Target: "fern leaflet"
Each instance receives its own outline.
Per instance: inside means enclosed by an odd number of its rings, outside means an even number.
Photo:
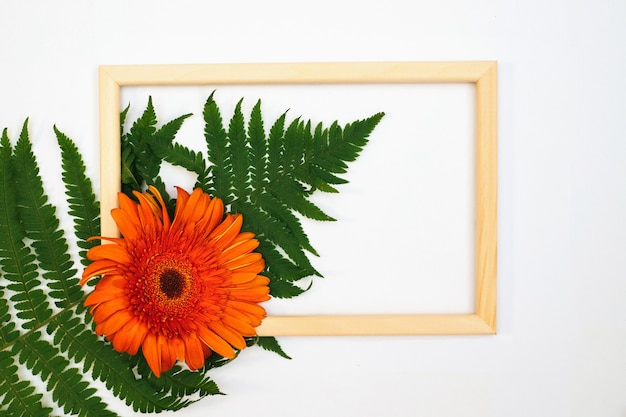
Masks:
[[[86,255],[86,251],[98,243],[95,241],[87,241],[90,237],[99,235],[100,226],[99,219],[99,205],[94,194],[91,181],[85,174],[86,169],[81,156],[75,144],[64,134],[58,130],[55,125],[54,130],[58,143],[62,153],[62,179],[66,187],[66,194],[68,198],[69,208],[69,213],[74,219],[74,227],[75,235],[78,240],[77,244],[83,250],[79,252],[80,258],[85,266],[88,262]]]
[[[44,270],[43,277],[51,290],[49,295],[56,300],[56,306],[62,308],[66,307],[80,300],[83,294],[81,289],[78,285],[77,270],[73,269],[73,265],[68,252],[68,245],[59,226],[59,221],[56,216],[54,207],[47,203],[47,198],[44,194],[42,181],[39,175],[39,170],[31,146],[26,123],[15,147],[16,179],[16,186],[21,190],[18,194],[18,212],[20,220],[25,228],[26,236],[33,241],[32,246],[36,253],[39,266]]]
[[[23,321],[23,329],[32,329],[44,323],[52,313],[45,294],[41,288],[34,255],[25,243],[26,235],[23,225],[19,219],[16,197],[17,191],[15,180],[15,163],[13,159],[13,150],[5,129],[2,135],[0,153],[0,169],[3,173],[0,183],[0,232],[4,238],[0,240],[0,265],[4,273],[3,278],[9,281],[8,285],[3,282],[3,286],[12,292],[10,300],[17,311],[17,317]],[[13,332],[6,343],[11,342],[17,334]]]

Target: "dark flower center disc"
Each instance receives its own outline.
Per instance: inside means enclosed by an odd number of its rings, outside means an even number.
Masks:
[[[185,281],[184,278],[178,271],[170,269],[166,269],[161,275],[160,280],[160,289],[167,297],[172,298],[177,298],[183,293]]]

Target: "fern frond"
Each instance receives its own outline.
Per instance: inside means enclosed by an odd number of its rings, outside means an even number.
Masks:
[[[17,317],[23,321],[23,329],[32,329],[44,323],[52,314],[52,310],[47,300],[46,295],[40,287],[41,282],[37,273],[37,266],[35,262],[35,257],[28,246],[24,242],[26,235],[23,225],[19,218],[16,197],[17,191],[15,165],[13,150],[5,129],[2,136],[0,146],[0,171],[3,175],[0,179],[0,235],[4,238],[0,239],[0,266],[4,273],[2,277],[10,282],[6,287],[14,294],[9,298],[17,312]],[[12,337],[4,342],[8,343],[13,340],[17,334],[12,332]],[[5,348],[6,344],[2,345],[1,349]]]
[[[2,398],[2,406],[0,409],[7,413],[6,415],[15,416],[25,416],[38,417],[48,415],[52,412],[51,408],[42,406],[42,394],[36,392],[36,388],[29,381],[20,379],[18,368],[14,362],[13,352],[6,350],[0,352],[0,398]]]
[[[207,157],[212,166],[212,176],[205,191],[214,196],[221,198],[225,204],[229,204],[232,200],[232,163],[228,146],[228,137],[224,128],[220,111],[214,99],[214,93],[212,93],[206,101],[203,111],[203,115],[205,123],[205,139],[207,146]]]
[[[206,192],[222,199],[231,211],[244,214],[244,229],[254,232],[262,245],[268,276],[281,283],[270,284],[274,296],[292,297],[303,290],[292,283],[306,276],[320,275],[311,264],[307,253],[317,255],[295,213],[315,220],[330,221],[335,220],[311,201],[309,196],[315,191],[338,192],[334,186],[348,182],[341,175],[347,171],[348,163],[355,160],[366,143],[369,135],[382,118],[382,113],[346,125],[343,129],[336,121],[325,129],[320,122],[313,128],[311,122],[296,118],[286,125],[286,111],[273,123],[267,135],[264,129],[260,100],[253,106],[247,126],[242,111],[242,99],[237,104],[226,128],[213,91],[203,107],[204,129],[208,166],[200,162],[201,154],[176,144],[155,145],[156,154],[163,159],[199,175],[198,183]],[[273,246],[280,250],[272,251]]]
[[[294,282],[306,277],[317,274],[315,270],[295,263],[281,252],[276,244],[266,239],[261,239],[259,245],[259,251],[263,256],[266,261],[266,269],[264,274],[270,278],[272,282],[279,280],[290,282]]]
[[[289,201],[291,209],[296,211],[308,218],[321,221],[334,221],[335,219],[325,213],[317,206],[307,199],[308,193],[303,186],[301,182],[296,180],[295,178],[284,177],[277,180],[275,184],[271,188],[268,187],[278,201]]]
[[[268,180],[266,167],[267,165],[267,159],[268,149],[261,110],[261,102],[259,99],[252,110],[248,126],[249,158],[249,162],[251,189],[265,188]]]
[[[40,268],[44,270],[43,276],[50,290],[49,295],[56,300],[56,306],[62,308],[69,306],[82,298],[83,293],[78,283],[77,270],[73,268],[73,263],[68,252],[68,245],[59,226],[59,221],[55,214],[55,208],[48,201],[43,189],[43,185],[28,134],[26,122],[15,147],[16,183],[20,191],[17,195],[18,209],[18,215],[25,228],[26,236],[33,241],[32,246],[35,250]]]
[[[99,379],[116,395],[137,411],[150,412],[180,409],[194,400],[179,394],[186,392],[210,392],[210,382],[186,376],[176,377],[167,391],[158,389],[146,380],[135,378],[136,358],[116,352],[93,332],[86,309],[82,306],[83,294],[78,284],[77,271],[71,268],[69,250],[53,208],[45,194],[25,123],[14,150],[5,129],[0,144],[0,231],[5,238],[0,240],[0,264],[3,274],[0,280],[0,320],[7,323],[0,331],[0,399],[0,413],[41,416],[52,412],[44,404],[56,403],[67,415],[113,415],[92,387],[92,379]],[[74,219],[76,236],[85,237],[99,234],[98,209],[90,182],[85,176],[82,160],[73,142],[55,128],[63,162],[63,177],[69,198],[70,214]],[[37,387],[20,374],[16,360],[44,382],[48,395],[43,396]],[[49,290],[49,297],[57,301],[58,313],[53,311],[42,288],[42,278]],[[21,321],[11,321],[10,307]]]
[[[19,361],[30,369],[35,375],[39,375],[46,384],[47,389],[52,395],[52,400],[62,407],[65,413],[83,416],[99,415],[104,416],[115,416],[115,414],[107,410],[106,405],[96,394],[96,389],[90,387],[89,381],[85,380],[78,370],[64,357],[56,346],[42,339],[40,332],[32,332],[25,337],[17,340],[13,347],[13,353]]]
[[[213,368],[210,363],[199,371],[191,371],[187,369],[183,369],[180,365],[176,365],[169,371],[156,378],[145,361],[139,361],[137,369],[140,376],[144,379],[159,392],[167,392],[176,397],[182,398],[197,395],[198,400],[210,395],[221,395],[223,394],[215,382],[208,376],[207,371]],[[194,399],[189,401],[195,402]]]
[[[241,107],[243,99],[238,102],[233,115],[229,124],[228,139],[229,144],[228,149],[232,167],[232,179],[234,195],[240,198],[249,194],[251,187],[249,179],[250,175],[249,151],[247,145],[247,138],[245,128],[245,122]]]
[[[203,173],[207,170],[203,155],[199,152],[193,151],[177,143],[172,144],[156,142],[152,144],[152,147],[156,155],[157,155],[169,163],[183,167],[189,171],[199,175]]]
[[[270,129],[269,136],[267,140],[268,154],[266,167],[262,167],[266,173],[269,182],[279,177],[280,174],[283,170],[283,153],[285,129],[286,113],[283,113],[274,123]]]
[[[147,412],[157,412],[183,408],[188,403],[169,393],[156,391],[145,379],[137,379],[133,371],[136,358],[117,352],[98,338],[91,328],[84,325],[85,309],[79,304],[72,309],[62,312],[52,320],[46,331],[54,334],[54,340],[69,357],[75,361],[82,364],[82,371],[86,373],[90,372],[93,378],[101,380],[114,395],[123,400],[136,411]]]
[[[13,321],[9,309],[9,304],[8,304],[6,292],[4,288],[4,281],[0,286],[0,345],[4,346],[19,336],[19,333],[16,329],[16,325]]]
[[[142,180],[154,178],[158,174],[160,166],[160,160],[154,156],[149,147],[150,139],[156,132],[156,128],[157,120],[151,97],[150,97],[146,108],[142,114],[133,124],[129,132],[126,136],[128,143],[133,149],[135,154],[134,169],[131,169],[135,178],[140,184]]]
[[[277,353],[280,356],[286,359],[291,359],[291,357],[287,355],[279,344],[275,337],[271,337],[265,336],[267,337],[258,337],[256,341],[257,345],[266,350]]]
[[[89,263],[86,257],[86,251],[99,243],[95,241],[88,241],[89,237],[100,235],[99,204],[94,193],[91,179],[85,175],[85,165],[77,147],[74,142],[54,126],[54,131],[56,135],[58,144],[61,150],[62,162],[62,179],[65,184],[69,207],[69,213],[74,219],[74,229],[78,246],[82,249],[79,253],[81,261],[85,266]]]
[[[287,175],[302,163],[304,150],[304,122],[299,119],[301,118],[297,118],[291,122],[285,131],[284,136],[284,144],[282,156],[283,160],[280,165],[281,169],[279,173],[280,177],[284,176]],[[270,184],[273,180],[277,180],[279,177],[270,178]]]

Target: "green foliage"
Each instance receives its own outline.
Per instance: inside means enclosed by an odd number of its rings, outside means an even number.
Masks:
[[[13,145],[5,128],[0,139],[0,300],[0,415],[39,416],[60,412],[66,415],[91,416],[114,416],[93,386],[93,381],[100,381],[116,396],[137,412],[155,412],[180,409],[205,396],[222,394],[217,385],[208,375],[210,370],[233,361],[214,354],[208,358],[203,369],[195,373],[178,365],[158,378],[153,375],[142,355],[131,356],[116,352],[110,344],[95,334],[90,315],[83,306],[85,294],[79,284],[79,270],[88,263],[85,252],[98,242],[87,240],[100,234],[99,205],[80,153],[73,141],[55,127],[54,131],[61,154],[62,178],[82,267],[75,264],[65,230],[61,229],[56,207],[49,202],[25,121],[17,141]],[[255,233],[260,242],[259,250],[266,260],[265,275],[269,276],[271,294],[276,297],[292,297],[307,290],[301,279],[320,275],[311,264],[308,255],[317,255],[300,223],[301,216],[324,221],[334,220],[309,200],[314,191],[337,192],[336,185],[347,182],[341,176],[366,143],[369,135],[382,117],[382,113],[341,127],[336,122],[327,128],[297,119],[287,123],[286,113],[280,116],[266,134],[259,100],[246,121],[240,100],[226,125],[212,93],[203,108],[205,152],[191,149],[173,141],[188,113],[159,127],[151,98],[142,114],[126,133],[124,129],[129,107],[121,113],[122,165],[122,190],[129,195],[149,184],[156,186],[173,212],[175,202],[167,194],[161,171],[162,161],[184,168],[197,176],[196,186],[213,195],[222,198],[230,211],[243,213],[245,229]],[[245,342],[289,358],[274,337],[249,337]]]
[[[263,274],[269,277],[272,297],[292,298],[306,290],[298,281],[308,277],[321,276],[311,263],[309,255],[317,255],[304,230],[299,216],[322,221],[335,220],[311,201],[310,197],[316,190],[337,193],[335,186],[347,182],[341,175],[347,172],[347,163],[355,160],[367,143],[369,135],[383,116],[383,112],[341,127],[336,121],[327,128],[320,123],[313,127],[311,122],[297,118],[287,124],[286,113],[281,115],[265,133],[260,100],[254,105],[247,123],[242,111],[242,99],[238,102],[228,123],[225,123],[213,93],[208,98],[203,109],[206,161],[200,151],[192,150],[173,141],[177,129],[188,115],[182,116],[156,130],[157,121],[151,97],[144,113],[133,125],[123,141],[123,155],[128,154],[128,160],[138,160],[143,155],[149,155],[149,161],[165,161],[184,168],[198,176],[196,187],[201,187],[205,192],[222,199],[231,212],[242,213],[244,220],[243,230],[253,231],[261,243],[258,251],[262,253],[266,262],[266,268]],[[137,187],[153,183],[151,178],[158,178],[158,172],[142,175],[143,170],[135,168],[133,178],[126,183]],[[166,129],[171,135],[159,134]]]
[[[84,293],[80,287],[77,269],[72,262],[69,246],[54,207],[48,201],[25,123],[14,147],[5,128],[0,141],[0,236],[0,341],[0,415],[46,416],[51,414],[56,406],[65,415],[94,416],[114,416],[92,386],[94,380],[101,380],[110,391],[135,410],[145,412],[155,412],[180,409],[204,396],[218,393],[217,388],[207,375],[178,369],[158,384],[153,381],[157,378],[137,378],[136,371],[142,367],[147,368],[142,356],[131,357],[114,351],[108,343],[94,333],[89,315],[83,306]],[[99,234],[99,205],[93,192],[91,181],[85,174],[85,166],[75,143],[55,127],[54,131],[61,151],[62,173],[70,214],[74,221],[74,234],[83,253],[93,244],[85,239]],[[41,391],[36,381],[42,382],[46,392]]]
[[[78,149],[71,139],[58,130],[55,125],[54,129],[61,152],[62,160],[62,178],[66,188],[66,194],[68,198],[69,213],[74,219],[74,228],[78,246],[82,249],[79,253],[82,264],[86,266],[89,262],[86,257],[86,251],[99,243],[95,240],[87,241],[90,237],[98,235],[100,230],[99,211],[99,206],[96,201],[91,181],[85,174],[86,169]]]
[[[121,139],[122,145],[122,190],[133,199],[132,191],[141,189],[142,185],[147,183],[155,186],[166,201],[170,201],[164,183],[159,175],[162,160],[153,150],[153,146],[159,145],[164,146],[171,144],[182,123],[190,114],[184,115],[167,123],[157,130],[156,126],[157,120],[151,98],[141,117],[136,120],[128,133],[122,133]],[[125,120],[127,107],[121,120]],[[174,209],[171,204],[170,210]]]
[[[287,355],[279,344],[275,337],[259,337],[256,341],[257,345],[266,350],[271,351],[276,353],[280,356],[286,359],[291,359],[291,357]]]

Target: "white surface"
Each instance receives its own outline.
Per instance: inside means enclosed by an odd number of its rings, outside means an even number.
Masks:
[[[626,294],[626,193],[626,118],[622,115],[626,104],[625,4],[605,1],[549,2],[480,1],[388,2],[321,1],[303,5],[285,1],[212,3],[190,0],[175,2],[84,2],[62,1],[4,2],[0,5],[0,123],[16,138],[24,118],[29,117],[36,152],[48,152],[44,143],[53,139],[52,124],[77,140],[90,163],[90,175],[97,176],[97,66],[103,64],[225,62],[440,60],[499,60],[499,238],[498,335],[490,337],[281,338],[282,345],[294,359],[290,362],[255,349],[247,351],[234,363],[215,372],[215,379],[228,395],[204,400],[179,415],[284,416],[350,415],[377,416],[626,416],[626,310],[623,299]],[[124,415],[133,415],[113,400],[112,405]]]
[[[291,300],[273,300],[266,305],[269,314],[430,313],[474,313],[474,114],[474,87],[470,84],[414,85],[224,86],[218,87],[215,94],[226,126],[237,102],[243,97],[242,109],[247,121],[252,107],[261,97],[266,132],[281,114],[288,110],[286,125],[298,117],[328,126],[337,118],[342,125],[384,111],[385,115],[374,131],[360,158],[350,165],[347,178],[351,183],[338,186],[339,194],[317,193],[313,199],[326,213],[336,218],[336,222],[303,221],[304,228],[321,257],[312,257],[313,264],[327,279],[313,281],[315,290]],[[203,104],[216,87],[197,88],[122,88],[122,104],[131,103],[127,127],[142,113],[150,95],[162,124],[183,114],[194,113],[178,134],[178,141],[205,153]],[[171,168],[164,177],[171,188],[175,185],[193,186],[195,178]],[[306,279],[301,285],[308,286],[310,281]]]

